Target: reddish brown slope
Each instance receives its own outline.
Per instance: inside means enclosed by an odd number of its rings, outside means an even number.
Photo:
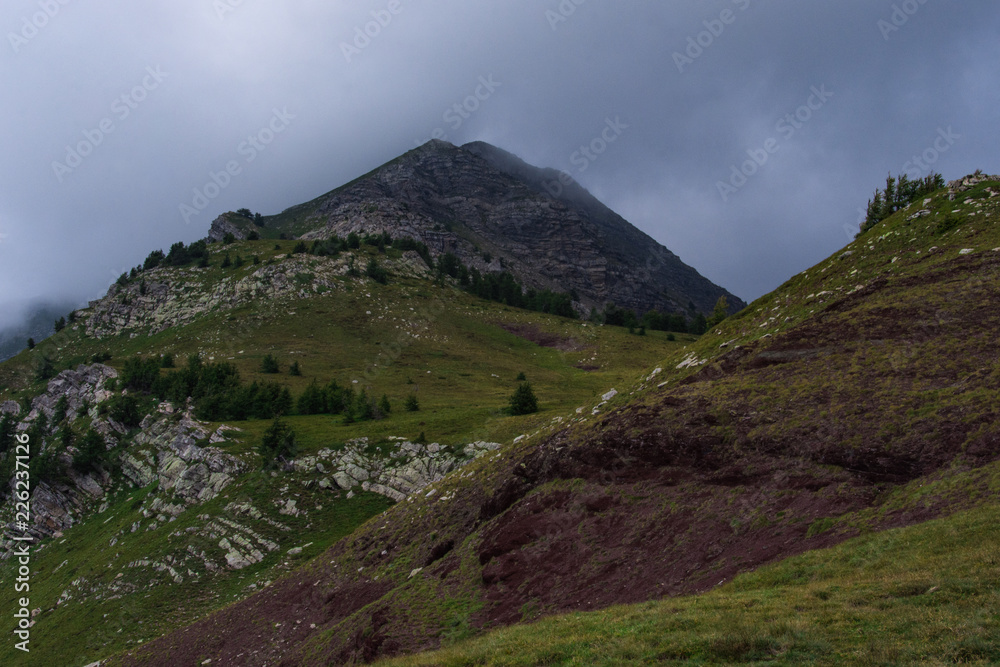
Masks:
[[[821,531],[816,520],[879,504],[891,487],[947,468],[977,466],[996,458],[1000,450],[1000,367],[996,345],[1000,324],[995,298],[1000,281],[1000,253],[979,253],[952,259],[921,272],[874,280],[867,288],[836,300],[795,328],[730,352],[680,382],[649,391],[594,423],[573,426],[535,445],[522,443],[500,457],[477,465],[473,476],[444,482],[436,496],[398,505],[334,547],[325,558],[247,600],[144,647],[124,663],[150,665],[195,664],[212,657],[212,664],[335,664],[427,648],[474,628],[507,624],[548,612],[592,608],[702,590],[763,563],[845,539],[852,531]],[[965,502],[958,498],[882,515],[875,528],[919,521]]]

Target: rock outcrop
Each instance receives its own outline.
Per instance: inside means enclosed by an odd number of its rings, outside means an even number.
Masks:
[[[391,450],[374,455],[367,452],[368,439],[364,437],[346,442],[342,450],[323,449],[315,456],[297,458],[290,466],[299,473],[315,472],[320,474],[318,485],[322,488],[340,489],[347,491],[358,488],[388,497],[398,502],[443,478],[449,473],[485,453],[500,448],[500,443],[476,442],[466,445],[459,454],[436,443],[427,444],[413,443],[402,438],[390,438]],[[287,513],[295,513],[294,506],[283,511]]]
[[[121,462],[122,474],[136,486],[143,487],[156,482],[160,492],[167,493],[189,505],[205,502],[215,497],[238,475],[248,467],[239,459],[211,446],[199,446],[198,441],[208,441],[210,434],[203,424],[192,418],[190,409],[176,413],[169,404],[163,404],[156,415],[147,415],[140,427],[140,431],[127,451],[122,454]]]
[[[284,302],[343,289],[343,282],[337,279],[347,274],[351,267],[349,257],[334,258],[292,254],[275,263],[249,267],[244,271],[211,283],[201,279],[200,274],[208,270],[195,267],[179,269],[153,269],[143,274],[143,283],[112,287],[104,298],[91,302],[86,327],[87,334],[99,338],[127,332],[152,335],[168,328],[188,324],[201,315],[213,312],[222,312],[251,303],[266,304],[268,308],[279,309]],[[387,260],[384,265],[397,276],[424,276],[429,269],[416,252],[406,252],[399,260]]]

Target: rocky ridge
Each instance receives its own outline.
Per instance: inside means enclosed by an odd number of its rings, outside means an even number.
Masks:
[[[102,338],[128,332],[134,335],[158,333],[168,328],[188,324],[201,315],[213,312],[222,312],[252,303],[266,303],[271,308],[279,308],[285,302],[343,289],[342,279],[351,270],[350,257],[331,258],[290,253],[276,263],[246,269],[242,274],[227,276],[215,281],[207,280],[204,275],[211,269],[194,268],[178,269],[157,268],[144,273],[142,283],[131,282],[125,286],[113,285],[105,297],[90,303],[90,311],[79,311],[80,317],[87,317],[85,325],[88,336]],[[386,268],[400,275],[417,276],[427,274],[427,266],[416,252],[406,252],[400,260],[386,260]]]
[[[688,311],[689,303],[702,312],[711,312],[719,296],[726,296],[734,312],[745,305],[740,299],[708,281],[670,251],[614,213],[576,183],[553,170],[534,167],[504,151],[481,142],[458,147],[436,139],[315,200],[263,220],[268,227],[305,239],[387,232],[396,237],[409,237],[426,243],[433,254],[454,253],[467,265],[482,272],[508,270],[526,286],[576,293],[580,309],[599,308],[610,302],[642,312],[655,308],[666,311]],[[248,232],[224,216],[214,223],[209,238],[220,238],[226,231],[244,239]]]

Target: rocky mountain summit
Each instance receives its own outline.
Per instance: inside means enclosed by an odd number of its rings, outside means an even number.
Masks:
[[[674,254],[604,205],[564,173],[532,166],[513,155],[481,141],[457,147],[444,141],[434,140],[317,199],[262,220],[268,229],[307,240],[386,232],[395,237],[407,237],[424,242],[435,256],[450,251],[469,267],[484,272],[510,271],[524,286],[573,293],[582,311],[612,303],[641,312],[653,309],[669,312],[688,312],[692,307],[709,314],[720,296],[725,296],[734,312],[746,305],[737,297],[710,282]],[[229,213],[215,220],[208,238],[219,241],[228,233],[243,239],[254,230],[252,222]]]

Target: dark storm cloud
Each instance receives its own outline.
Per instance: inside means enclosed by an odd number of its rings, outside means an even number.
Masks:
[[[317,196],[438,134],[457,144],[484,139],[533,162],[567,171],[606,203],[711,278],[749,301],[844,245],[870,192],[888,172],[938,170],[951,179],[980,168],[999,172],[996,125],[1000,13],[995,3],[900,0],[654,2],[579,0],[430,1],[186,0],[169,3],[56,0],[9,0],[0,11],[3,149],[0,164],[0,326],[15,316],[18,302],[96,298],[114,278],[155,248],[202,237],[216,214],[243,206],[269,214]]]

